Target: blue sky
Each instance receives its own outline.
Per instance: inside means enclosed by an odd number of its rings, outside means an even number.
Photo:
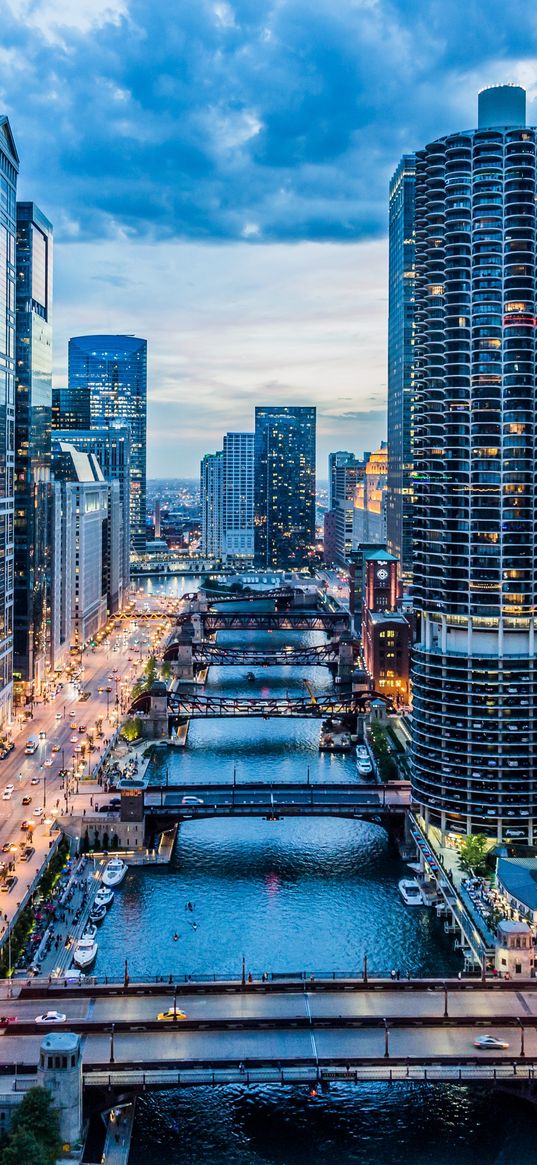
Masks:
[[[321,474],[329,448],[370,448],[384,436],[386,379],[386,185],[401,153],[449,131],[474,125],[477,89],[496,81],[515,80],[528,86],[529,120],[534,122],[537,91],[537,15],[531,5],[487,0],[123,0],[4,0],[0,46],[0,111],[8,113],[21,158],[20,198],[35,198],[55,225],[55,383],[65,383],[67,336],[115,329],[147,336],[150,356],[149,474],[196,475],[200,453],[217,446],[225,428],[250,428],[254,403],[317,403]]]

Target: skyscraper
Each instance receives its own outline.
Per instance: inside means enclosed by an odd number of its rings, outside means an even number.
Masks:
[[[211,558],[222,559],[222,493],[223,471],[223,452],[219,451],[213,454],[206,454],[202,459],[200,467],[201,536],[201,552]]]
[[[412,404],[414,305],[414,269],[415,251],[414,228],[415,198],[415,155],[403,155],[391,181],[389,193],[389,315],[388,338],[388,466],[387,489],[387,541],[390,551],[399,559],[403,578],[410,581],[412,571]]]
[[[416,155],[415,451],[414,588],[421,630],[413,661],[412,773],[413,795],[430,821],[444,833],[479,833],[537,843],[537,684],[535,642],[537,575],[535,562],[536,466],[536,337],[537,303],[535,275],[537,229],[536,130],[525,125],[525,92],[517,86],[498,86],[480,94],[478,129],[451,134],[428,145]]]
[[[31,696],[42,684],[50,658],[50,621],[51,543],[50,537],[52,360],[52,226],[36,205],[31,203],[17,203],[16,271],[16,370],[15,459],[14,675],[21,683],[20,696]]]
[[[222,554],[224,558],[241,559],[252,559],[254,551],[254,529],[253,520],[254,498],[254,433],[230,432],[224,436],[223,444],[222,487]]]
[[[8,118],[0,115],[0,367],[0,732],[10,719],[12,700],[13,629],[14,507],[15,345],[15,292],[16,278],[15,257],[16,235],[16,187],[19,161]]]
[[[363,461],[348,452],[329,453],[329,497],[334,515],[335,537],[335,561],[345,564],[353,548],[353,539],[355,504],[357,488],[365,479],[366,460],[370,455],[365,453]]]
[[[69,342],[69,389],[72,395],[69,401],[72,416],[82,412],[79,393],[85,393],[89,395],[90,428],[108,428],[111,421],[129,425],[131,439],[130,463],[131,477],[130,510],[131,549],[139,554],[145,549],[146,533],[146,435],[147,413],[147,340],[125,335],[95,335],[74,337]],[[70,423],[64,414],[54,420],[58,428],[86,427]]]
[[[258,565],[271,567],[303,566],[311,556],[315,543],[315,520],[316,488],[315,463],[316,435],[316,409],[311,407],[263,406],[256,408],[255,440],[254,515],[255,560]]]

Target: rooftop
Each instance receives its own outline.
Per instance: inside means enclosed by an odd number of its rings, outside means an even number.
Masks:
[[[521,859],[513,859],[500,857],[498,860],[497,873],[498,880],[507,893],[511,895],[531,910],[537,910],[537,859],[533,858]]]

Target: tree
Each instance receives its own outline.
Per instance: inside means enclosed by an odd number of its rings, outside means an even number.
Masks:
[[[157,662],[155,656],[151,655],[149,658],[145,667],[145,677],[150,688],[157,678]]]
[[[461,868],[466,872],[480,875],[485,872],[488,847],[488,839],[483,835],[477,834],[466,837],[461,845],[459,855],[459,863]]]
[[[13,1116],[11,1135],[2,1160],[2,1165],[41,1165],[54,1165],[61,1150],[61,1144],[58,1112],[53,1106],[51,1096],[45,1088],[36,1087],[29,1090]],[[38,1156],[34,1155],[37,1147]]]
[[[142,724],[139,717],[132,717],[125,722],[121,729],[121,734],[123,738],[129,742],[135,741],[141,736],[142,728]]]
[[[169,661],[164,661],[161,667],[161,675],[163,680],[167,681],[171,678],[172,674],[172,670],[171,665]]]

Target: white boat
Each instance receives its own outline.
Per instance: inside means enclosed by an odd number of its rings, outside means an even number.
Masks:
[[[102,880],[104,886],[109,887],[116,887],[122,882],[128,870],[128,866],[122,859],[117,857],[110,860],[107,864],[103,873]]]
[[[89,919],[92,924],[99,923],[103,921],[106,915],[106,907],[103,905],[98,906],[94,904],[90,913]]]
[[[398,887],[405,904],[411,906],[423,906],[424,902],[422,892],[418,882],[414,879],[403,878],[398,882]]]
[[[95,960],[98,950],[98,945],[93,938],[81,938],[77,944],[74,951],[73,960],[75,966],[82,970],[87,969]]]
[[[94,901],[94,906],[98,907],[103,906],[107,908],[112,905],[114,897],[113,891],[104,885],[99,890],[96,895]]]
[[[83,939],[95,939],[97,932],[97,927],[89,922],[86,927],[82,936]]]

